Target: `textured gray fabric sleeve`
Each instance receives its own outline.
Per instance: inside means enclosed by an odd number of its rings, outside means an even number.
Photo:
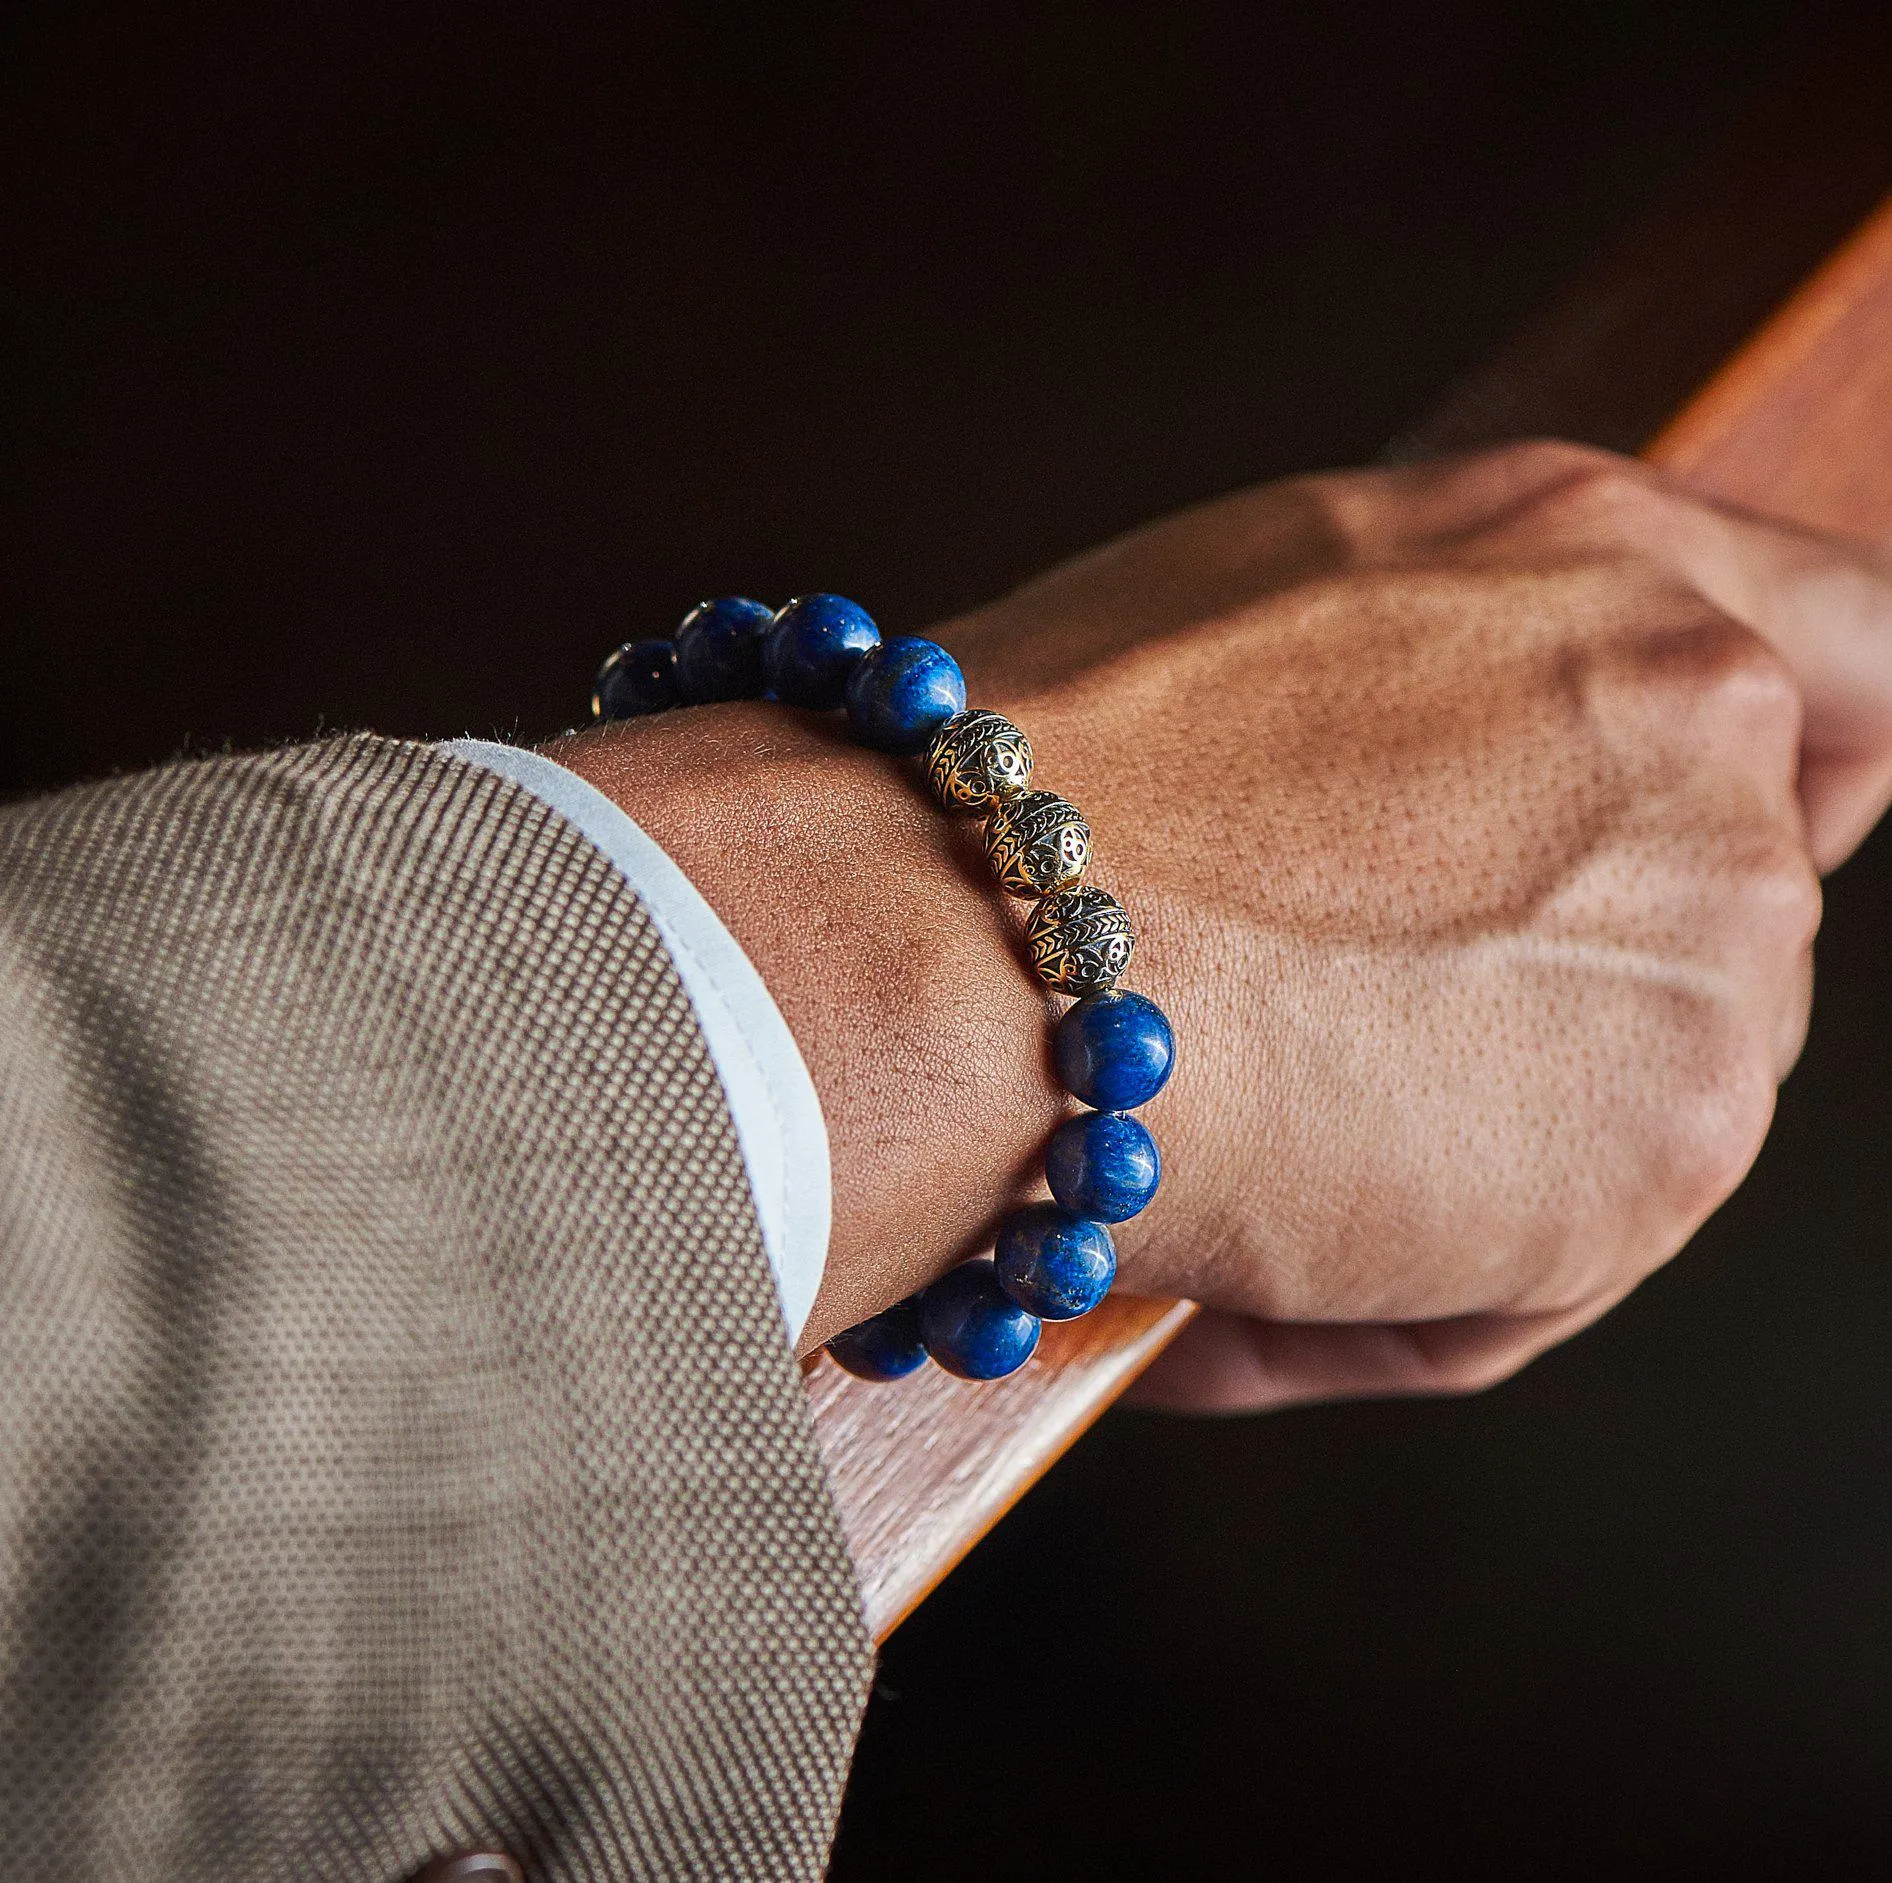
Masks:
[[[358,738],[258,757],[194,762],[0,812],[0,1842],[15,1877],[397,1878],[449,1848],[503,1844],[546,1879],[820,1876],[872,1658],[721,1091],[683,990],[642,907],[603,857],[527,791],[432,749]]]

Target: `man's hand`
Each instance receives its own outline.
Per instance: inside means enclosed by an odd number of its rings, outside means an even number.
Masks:
[[[966,664],[975,702],[1011,713],[1034,740],[1042,779],[1085,809],[1097,838],[1096,878],[1130,907],[1140,938],[1131,978],[1173,1015],[1178,1071],[1147,1115],[1165,1150],[1165,1187],[1118,1236],[1126,1288],[1198,1299],[1208,1311],[1148,1376],[1145,1398],[1211,1409],[1488,1385],[1597,1316],[1678,1249],[1749,1168],[1805,1029],[1820,872],[1843,859],[1892,792],[1892,578],[1874,553],[1715,509],[1626,460],[1564,445],[1524,445],[1449,464],[1301,479],[1233,497],[1131,535],[938,632]],[[710,708],[587,736],[558,753],[624,802],[690,873],[758,964],[808,1057],[835,1149],[836,1237],[810,1340],[895,1299],[984,1244],[998,1215],[1031,1185],[1060,1106],[1045,1063],[1043,1008],[1016,957],[1017,914],[986,887],[975,847],[923,801],[911,774],[773,707]]]
[[[1144,1401],[1206,1408],[1483,1387],[1598,1316],[1679,1248],[1749,1169],[1805,1030],[1821,872],[1842,860],[1874,823],[1892,790],[1892,581],[1880,556],[1699,502],[1639,465],[1575,446],[1524,445],[1445,465],[1297,480],[1207,506],[1119,541],[947,630],[987,697],[1030,729],[1046,775],[1092,814],[1100,876],[1140,918],[1138,981],[1173,1012],[1181,1056],[1171,1091],[1151,1111],[1172,1175],[1156,1206],[1121,1234],[1128,1287],[1192,1296],[1211,1308],[1155,1368]]]

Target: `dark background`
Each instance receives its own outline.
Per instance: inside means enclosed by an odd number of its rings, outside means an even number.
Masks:
[[[578,8],[25,9],[5,31],[8,533],[0,570],[0,791],[35,789],[177,752],[366,724],[397,733],[543,735],[572,719],[606,645],[667,627],[699,593],[837,588],[911,629],[1148,515],[1257,477],[1374,455],[1526,325],[1503,370],[1460,391],[1431,437],[1550,423],[1630,445],[1892,177],[1892,50],[1880,5],[1267,4]],[[1105,1421],[891,1643],[848,1802],[838,1877],[1879,1876],[1892,1873],[1892,1290],[1887,1237],[1892,846],[1881,838],[1833,884],[1814,1037],[1756,1177],[1679,1262],[1600,1328],[1488,1397],[1198,1425],[1119,1412]]]

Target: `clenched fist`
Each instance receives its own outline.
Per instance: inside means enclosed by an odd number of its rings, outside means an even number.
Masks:
[[[1638,465],[1574,446],[1525,445],[1442,466],[1294,480],[1206,507],[1121,540],[948,630],[987,695],[1031,729],[1047,773],[1093,814],[1101,875],[1141,917],[1141,984],[1172,1010],[1184,1051],[1169,1099],[1151,1110],[1175,1175],[1160,1204],[1124,1233],[1126,1284],[1211,1305],[1145,1385],[1146,1399],[1230,1407],[1344,1393],[1467,1389],[1493,1381],[1600,1314],[1678,1249],[1749,1169],[1805,1032],[1821,872],[1842,860],[1881,812],[1892,784],[1892,581],[1876,555],[1699,502]]]

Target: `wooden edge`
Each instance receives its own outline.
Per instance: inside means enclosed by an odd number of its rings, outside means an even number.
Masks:
[[[975,1386],[928,1366],[896,1383],[872,1384],[853,1379],[824,1357],[808,1373],[808,1391],[836,1505],[859,1574],[866,1618],[876,1641],[883,1641],[1192,1318],[1195,1304],[1112,1296],[1082,1321],[1046,1326],[1038,1355],[1025,1370],[1000,1383]]]
[[[1833,340],[1835,330],[1881,294],[1892,277],[1892,196],[1886,197],[1854,233],[1644,449],[1648,460],[1684,474],[1716,459],[1752,423],[1756,410],[1777,400],[1780,388],[1804,377],[1815,356]],[[1837,527],[1838,519],[1826,519],[1826,527]]]
[[[808,1388],[833,1495],[861,1580],[866,1618],[877,1642],[894,1629],[1188,1322],[1193,1305],[1112,1298],[1084,1321],[1047,1328],[1039,1357],[1018,1375],[996,1385],[972,1386],[927,1367],[893,1386],[856,1382],[824,1358],[808,1371]],[[1823,528],[1873,535],[1892,527],[1892,201],[1887,201],[1658,435],[1645,455],[1733,501],[1747,501]]]

